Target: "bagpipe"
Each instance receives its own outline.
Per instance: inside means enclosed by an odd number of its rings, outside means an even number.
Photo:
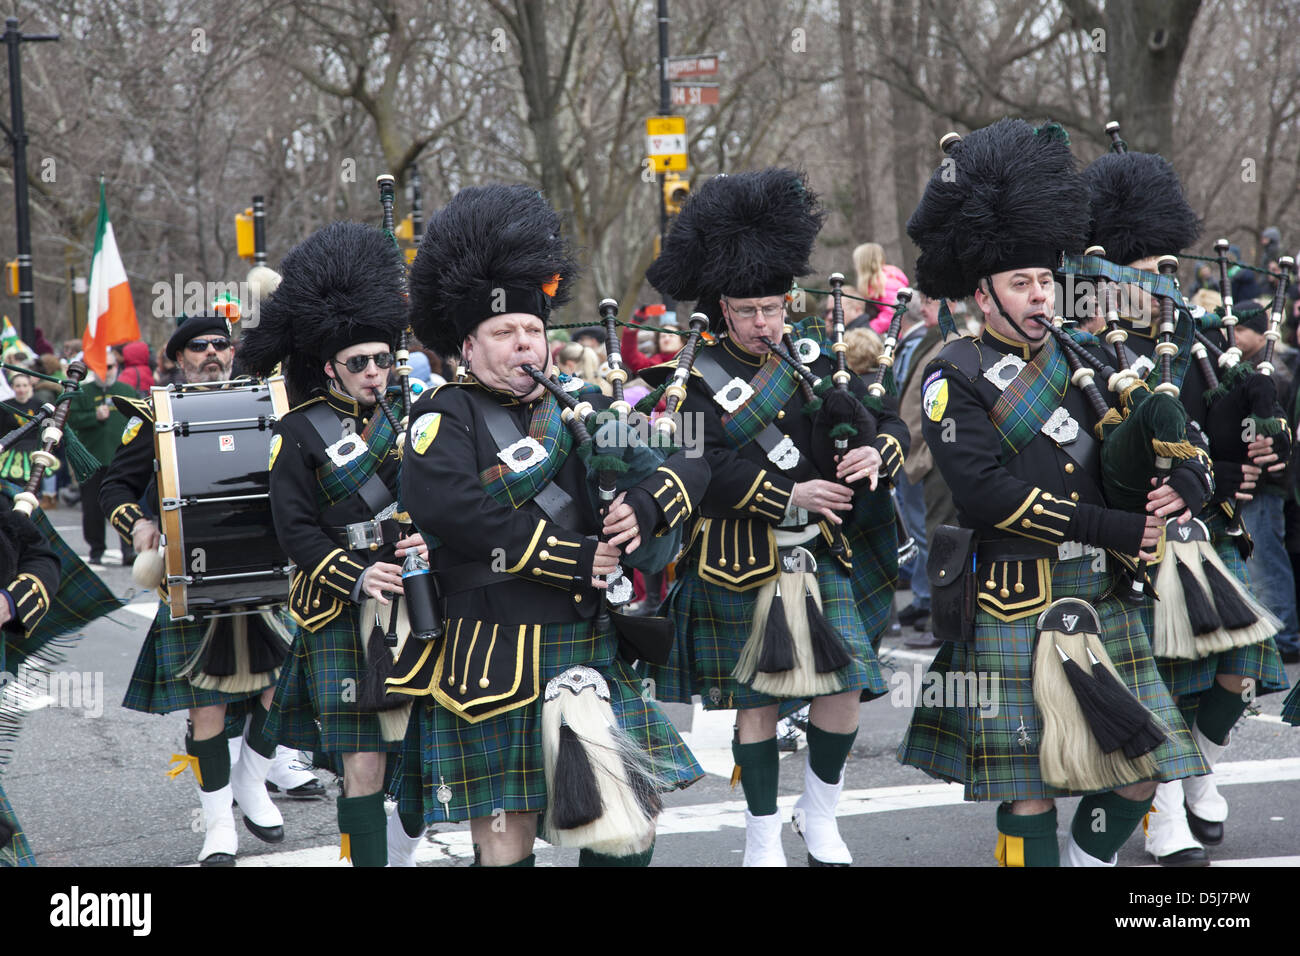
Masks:
[[[836,357],[836,368],[829,380],[820,378],[802,361],[801,352],[792,340],[793,326],[785,325],[781,342],[763,338],[764,343],[798,377],[805,399],[804,412],[813,419],[813,446],[808,453],[820,476],[833,481],[839,459],[852,448],[870,445],[878,436],[877,415],[889,405],[895,412],[897,403],[885,385],[885,376],[892,368],[902,320],[914,292],[905,286],[898,291],[878,364],[866,379],[867,395],[860,399],[849,387],[852,373],[847,367],[847,346],[844,340],[845,326],[842,300],[843,274],[834,272],[829,278],[833,300],[833,341],[831,347]],[[915,556],[918,546],[903,524],[896,505],[894,510],[898,539],[898,562],[904,564]],[[836,535],[831,551],[838,554],[845,548],[842,536]]]
[[[385,615],[376,603],[375,619],[365,646],[366,665],[359,688],[358,701],[362,708],[379,712],[382,721],[405,722],[388,716],[410,705],[410,698],[403,694],[390,692],[388,684],[408,636],[423,644],[442,636],[442,624],[435,578],[429,563],[415,547],[407,550],[402,569],[402,593],[385,592],[390,602]],[[387,399],[384,388],[374,388],[373,393],[377,407],[395,434],[399,455],[403,453],[413,398],[410,378],[409,327],[400,332],[395,354],[397,375],[403,401],[403,414],[399,419]],[[395,177],[386,173],[375,177],[382,211],[381,228],[400,251],[396,236],[394,211]],[[404,535],[414,530],[409,522],[400,526]]]
[[[60,384],[63,390],[54,408],[48,402],[40,408],[32,418],[0,439],[0,454],[39,428],[41,435],[41,447],[31,451],[31,470],[23,490],[14,496],[13,509],[29,517],[40,508],[39,490],[47,471],[58,469],[59,462],[56,452],[60,444],[64,445],[69,462],[81,480],[102,466],[80,442],[66,424],[71,400],[88,372],[87,365],[77,360],[68,366],[65,379],[60,380],[6,364],[5,368],[26,375],[40,377]]]
[[[676,449],[671,440],[676,434],[678,416],[701,335],[707,325],[707,317],[698,313],[692,316],[687,343],[679,354],[674,375],[663,390],[667,410],[655,421],[656,435],[642,436],[644,420],[623,398],[622,386],[627,377],[613,328],[618,307],[614,299],[602,299],[600,309],[612,352],[607,353],[607,378],[612,386],[614,401],[608,410],[597,411],[590,402],[572,393],[565,385],[530,365],[522,368],[562,406],[561,416],[575,441],[575,452],[587,467],[589,494],[593,508],[602,520],[618,495],[646,480]],[[618,635],[626,657],[666,664],[673,639],[672,621],[664,618],[629,615],[618,611],[633,598],[633,585],[623,566],[647,573],[659,572],[676,557],[682,546],[682,525],[656,537],[643,528],[638,549],[623,556],[619,568],[606,578],[606,588],[596,622],[601,631],[612,626]]]

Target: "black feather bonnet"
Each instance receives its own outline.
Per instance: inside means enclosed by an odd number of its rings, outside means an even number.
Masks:
[[[444,357],[459,356],[463,339],[483,321],[499,314],[525,313],[548,321],[552,310],[568,301],[578,270],[574,256],[561,230],[561,218],[536,189],[525,185],[494,185],[464,188],[429,220],[410,273],[410,322],[416,336]]]
[[[403,261],[395,243],[379,228],[354,222],[334,222],[322,228],[291,249],[280,265],[282,280],[272,295],[260,304],[257,325],[244,331],[238,354],[243,367],[257,375],[269,375],[278,362],[282,365],[292,402],[298,403],[328,386],[324,363],[352,344],[381,341],[393,348],[406,324],[406,300],[402,289]]]
[[[826,215],[802,171],[777,167],[712,178],[690,197],[672,226],[660,254],[645,276],[657,290],[675,299],[697,302],[696,308],[709,316],[712,329],[721,325],[720,297],[757,298],[788,293],[795,277],[811,272],[809,258]]]
[[[1018,268],[1058,268],[1062,253],[1081,253],[1086,243],[1088,223],[1088,195],[1073,158],[1064,129],[1052,123],[1037,129],[1020,119],[1004,119],[961,138],[932,175],[919,204],[907,223],[907,232],[920,250],[915,272],[916,287],[933,298],[959,299],[973,294],[981,278]]]
[[[1092,224],[1091,243],[1104,247],[1107,260],[1121,264],[1128,264],[1153,256],[1176,254],[1192,245],[1201,235],[1201,222],[1186,200],[1182,185],[1172,166],[1157,154],[1130,152],[1103,154],[1083,171],[1083,177],[1089,189]]]

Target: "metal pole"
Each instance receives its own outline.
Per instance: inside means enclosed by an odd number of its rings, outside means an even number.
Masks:
[[[26,149],[27,139],[25,131],[20,66],[20,43],[59,40],[58,35],[24,35],[19,31],[17,18],[10,17],[5,20],[4,40],[8,54],[9,80],[11,107],[11,124],[10,137],[14,161],[15,213],[17,232],[17,260],[19,268],[19,296],[20,336],[30,344],[35,338],[34,312],[34,291],[32,267]]]
[[[668,65],[669,51],[668,28],[669,21],[667,0],[658,0],[659,78],[659,115],[666,116],[671,115],[670,96],[670,86],[668,78]],[[668,215],[666,201],[664,194],[665,174],[661,173],[657,175],[660,216],[660,247],[661,253],[667,236],[668,228]],[[675,308],[675,302],[671,297],[664,295],[663,302],[670,310]]]
[[[252,199],[254,238],[254,254],[253,261],[255,266],[266,265],[267,261],[265,234],[265,212],[264,195],[255,195]]]

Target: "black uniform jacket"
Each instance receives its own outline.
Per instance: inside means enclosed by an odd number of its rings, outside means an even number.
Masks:
[[[804,412],[806,401],[802,388],[796,388],[783,407],[776,410],[769,423],[799,450],[798,462],[784,470],[774,463],[756,439],[737,449],[726,436],[722,420],[724,409],[714,398],[714,391],[699,374],[698,361],[690,379],[683,408],[683,426],[689,434],[691,423],[703,423],[693,440],[701,441],[713,476],[700,508],[701,520],[694,533],[705,537],[703,549],[708,558],[699,568],[703,578],[735,590],[748,590],[777,574],[773,529],[785,519],[795,484],[819,478],[838,483],[836,476],[819,474],[809,454],[815,439],[813,418]],[[896,404],[891,398],[877,417],[878,436],[873,444],[882,456],[881,483],[892,481],[901,469],[910,444],[909,431],[897,413]],[[701,345],[729,376],[750,382],[768,358],[743,351],[724,335],[708,346]],[[808,366],[821,379],[833,375],[835,363],[823,353]],[[656,382],[673,370],[674,362],[643,371],[647,381]],[[855,374],[848,387],[860,398],[867,393],[864,383]],[[810,523],[820,523],[827,540],[835,531],[816,513],[809,515]],[[855,494],[862,494],[869,486],[865,479],[854,484]]]
[[[591,585],[593,557],[601,527],[587,484],[587,466],[571,450],[551,483],[564,491],[574,503],[577,520],[561,526],[533,498],[516,508],[498,501],[485,490],[478,475],[499,463],[502,445],[489,430],[483,413],[490,405],[504,408],[521,438],[528,435],[530,419],[540,399],[524,403],[470,379],[445,385],[415,402],[402,474],[402,500],[418,530],[439,540],[431,551],[431,564],[440,574],[446,617],[508,623],[569,623],[593,617],[601,595]],[[705,459],[678,452],[627,494],[643,537],[676,528],[698,503],[709,480]],[[609,407],[609,397],[583,397],[597,410]],[[459,587],[478,580],[487,586]]]
[[[989,414],[1003,391],[985,374],[1009,354],[1027,362],[1032,357],[1026,346],[1004,341],[987,327],[979,338],[964,337],[949,343],[927,367],[922,378],[922,432],[952,493],[961,525],[975,530],[980,543],[980,603],[991,612],[1010,619],[1038,609],[1046,598],[1051,564],[1060,554],[1060,546],[1072,542],[1109,550],[1118,556],[1136,556],[1143,534],[1145,516],[1107,508],[1103,495],[1099,445],[1093,428],[1098,418],[1083,393],[1072,385],[1067,387],[1061,406],[1078,425],[1076,439],[1061,443],[1039,430],[1017,454],[1001,464],[1002,442]],[[985,559],[1026,558],[1010,565],[1011,582],[1001,580],[1008,568],[999,565],[995,573],[985,570]],[[986,596],[985,584],[996,579],[998,587]]]
[[[61,577],[61,562],[41,533],[28,517],[13,510],[8,494],[0,492],[0,553],[0,585],[12,598],[14,614],[4,626],[5,631],[31,631],[49,609],[52,596],[57,592]]]
[[[326,441],[305,412],[311,406],[326,407],[334,414],[329,446],[362,434],[372,415],[384,414],[374,406],[364,406],[331,390],[296,407],[273,427],[269,494],[277,538],[296,568],[290,585],[289,608],[294,619],[307,630],[315,631],[338,616],[349,604],[360,599],[358,583],[368,566],[377,561],[395,562],[394,547],[398,531],[396,521],[384,520],[384,543],[359,550],[349,548],[347,536],[339,529],[376,518],[376,514],[357,493],[323,510],[318,500],[317,468],[331,460]],[[394,441],[376,472],[395,500],[401,455]]]

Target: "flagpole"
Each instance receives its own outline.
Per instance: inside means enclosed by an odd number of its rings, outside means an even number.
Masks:
[[[32,267],[26,149],[27,143],[23,109],[19,43],[27,42],[58,41],[59,34],[39,35],[21,33],[18,18],[10,17],[5,20],[4,42],[8,50],[8,72],[10,92],[12,128],[5,130],[12,146],[14,161],[15,209],[17,232],[17,258],[19,269],[19,295],[20,337],[29,342],[35,340],[34,311],[34,291]]]

